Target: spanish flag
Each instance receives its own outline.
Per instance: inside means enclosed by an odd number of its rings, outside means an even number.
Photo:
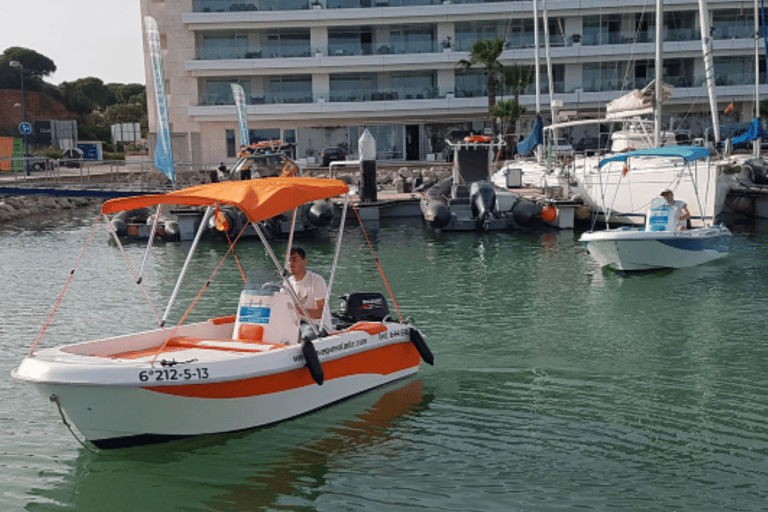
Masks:
[[[726,108],[724,111],[724,114],[728,114],[733,111],[734,107],[734,103],[732,101]]]

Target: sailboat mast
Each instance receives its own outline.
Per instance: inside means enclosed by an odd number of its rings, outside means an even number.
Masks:
[[[709,100],[711,113],[715,147],[719,144],[720,140],[719,119],[718,107],[714,89],[714,69],[712,51],[711,26],[707,5],[707,0],[699,0],[700,22],[701,39],[705,72],[705,77]]]
[[[535,47],[534,55],[535,77],[535,88],[536,92],[535,96],[536,108],[536,113],[539,114],[541,110],[540,99],[540,76],[539,47],[540,47],[538,22],[539,18],[538,11],[538,0],[533,0],[534,20],[534,49]]]
[[[655,91],[654,114],[654,147],[660,147],[661,118],[663,59],[662,55],[663,35],[663,0],[656,0],[656,36],[655,59]]]
[[[534,45],[535,87],[535,91],[536,114],[539,115],[541,111],[540,88],[540,61],[539,50],[540,46],[538,20],[539,20],[538,9],[538,0],[533,0],[534,20]],[[542,144],[539,144],[536,148],[536,161],[540,164],[542,157]]]
[[[551,118],[553,127],[558,122],[557,115],[557,106],[554,99],[554,89],[552,73],[549,37],[548,17],[547,10],[547,0],[542,0],[543,12],[543,21],[545,36],[545,56],[547,71]],[[556,128],[553,128],[550,142],[553,146],[556,157],[557,155],[558,132]]]
[[[759,120],[760,118],[760,93],[759,89],[760,83],[760,57],[759,53],[760,47],[760,30],[758,0],[754,0],[754,13],[755,65],[755,118]],[[754,154],[756,158],[760,158],[761,146],[762,139],[757,139],[753,141]]]

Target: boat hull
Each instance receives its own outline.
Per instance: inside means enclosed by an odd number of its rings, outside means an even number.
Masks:
[[[54,399],[85,438],[101,449],[149,444],[198,435],[241,431],[281,422],[418,372],[421,357],[410,339],[410,329],[398,324],[387,324],[387,328],[374,333],[362,331],[344,332],[314,341],[325,376],[323,386],[316,384],[304,362],[300,344],[243,355],[237,353],[195,349],[197,353],[180,351],[162,355],[167,360],[184,361],[169,367],[158,362],[152,367],[150,357],[131,360],[84,357],[59,349],[48,349],[24,360],[13,374],[15,378],[32,383],[43,396]],[[211,352],[213,357],[206,360],[204,352]]]
[[[601,266],[623,271],[637,271],[670,268],[683,268],[695,266],[724,257],[728,254],[732,235],[726,227],[717,226],[687,230],[656,232],[623,228],[584,233],[579,240],[585,244],[587,250]]]

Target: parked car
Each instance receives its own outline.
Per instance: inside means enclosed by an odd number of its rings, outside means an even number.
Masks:
[[[334,161],[342,161],[346,159],[346,155],[340,148],[334,147],[336,148],[328,148],[324,149],[321,157],[322,161],[322,166],[329,166],[330,163]]]
[[[573,155],[575,151],[573,147],[567,139],[562,138],[558,138],[557,143],[555,147],[556,153],[559,156]]]
[[[31,157],[28,161],[28,166],[31,171],[37,171],[37,172],[53,170],[55,163],[54,159],[42,156],[38,157],[35,157],[31,155],[27,155]]]
[[[600,149],[599,144],[599,139],[596,137],[584,137],[578,141],[574,147],[575,151],[580,153],[593,154]]]

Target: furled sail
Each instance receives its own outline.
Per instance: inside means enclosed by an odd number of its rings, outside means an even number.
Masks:
[[[606,117],[609,119],[620,119],[642,115],[652,114],[655,92],[655,80],[653,80],[642,89],[633,91],[608,103]],[[662,103],[666,101],[671,97],[674,86],[662,82]]]

